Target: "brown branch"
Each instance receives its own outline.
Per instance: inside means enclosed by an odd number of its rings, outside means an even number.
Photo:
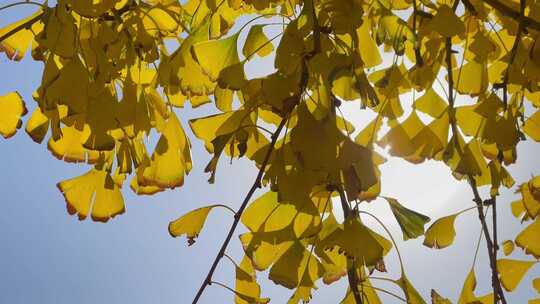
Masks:
[[[199,289],[192,303],[194,304],[198,302],[206,287],[212,283],[212,277],[219,262],[225,254],[225,251],[240,220],[242,214],[254,193],[260,186],[264,174],[272,153],[274,151],[276,143],[281,132],[286,124],[287,119],[283,118],[276,130],[271,137],[271,142],[268,150],[262,163],[256,178],[254,182],[235,215],[233,223],[215,259],[205,279]]]
[[[355,261],[351,258],[351,267],[347,271],[349,286],[354,297],[356,304],[363,304],[362,297],[358,289],[358,286],[360,283],[356,270],[356,265]],[[346,220],[355,215],[351,210],[347,200],[343,189],[339,185],[336,189],[340,195],[340,199],[345,219]]]
[[[490,234],[483,208],[483,201],[478,191],[475,179],[471,174],[467,174],[466,176],[474,196],[473,200],[476,204],[478,212],[479,218],[486,241],[492,276],[492,285],[496,303],[498,297],[501,300],[503,304],[506,304],[506,300],[501,285],[498,275],[496,263],[496,258],[492,240]],[[448,90],[449,106],[451,110],[451,114],[450,123],[457,152],[463,157],[463,152],[461,150],[457,136],[459,134],[458,131],[454,114],[454,106],[455,102],[454,97],[452,66],[452,45],[451,38],[446,38],[446,65],[448,77]]]

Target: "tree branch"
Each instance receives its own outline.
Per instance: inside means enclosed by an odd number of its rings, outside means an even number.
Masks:
[[[206,287],[212,283],[212,277],[219,262],[225,254],[225,251],[240,220],[242,214],[254,193],[260,186],[262,178],[264,174],[272,153],[274,151],[277,140],[287,121],[287,119],[283,118],[278,127],[272,136],[270,145],[254,182],[235,215],[233,223],[208,273],[205,279],[199,289],[192,303],[194,304],[198,302]]]
[[[498,275],[496,264],[496,256],[494,256],[493,243],[490,234],[483,208],[483,201],[478,191],[474,177],[470,174],[467,174],[466,176],[474,195],[473,201],[475,202],[478,210],[479,219],[481,223],[483,233],[486,239],[488,253],[492,275],[492,285],[495,299],[499,298],[503,304],[506,304],[506,302]],[[446,38],[446,65],[448,77],[448,93],[449,105],[451,112],[450,123],[457,152],[463,157],[463,151],[461,151],[457,137],[459,133],[454,115],[454,105],[455,101],[454,98],[452,66],[452,45],[451,38]]]

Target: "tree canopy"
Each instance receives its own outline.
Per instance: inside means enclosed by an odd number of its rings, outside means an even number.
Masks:
[[[240,223],[249,231],[239,235],[245,255],[235,266],[235,287],[229,287],[238,303],[268,303],[257,282],[257,272],[268,271],[268,280],[294,291],[288,303],[310,302],[315,286],[347,279],[348,288],[341,303],[381,303],[377,293],[389,293],[370,282],[373,274],[386,272],[385,257],[394,251],[402,260],[393,235],[377,233],[364,219],[373,219],[388,232],[384,223],[362,207],[380,197],[386,202],[402,231],[403,240],[423,238],[425,246],[438,250],[452,245],[456,234],[453,221],[464,212],[477,212],[487,249],[493,292],[482,296],[475,294],[476,280],[474,265],[464,281],[461,296],[454,303],[506,303],[505,292],[512,292],[540,257],[540,176],[516,183],[506,168],[519,160],[516,146],[523,141],[540,141],[540,43],[540,4],[530,0],[188,0],[59,0],[54,4],[27,1],[0,6],[0,15],[17,5],[34,5],[37,11],[0,30],[0,51],[15,62],[29,55],[43,63],[42,82],[32,95],[37,106],[26,121],[25,131],[37,144],[46,141],[48,150],[60,161],[91,164],[89,172],[57,183],[70,215],[105,223],[126,210],[122,190],[125,184],[138,195],[150,195],[182,186],[192,168],[191,143],[178,116],[186,102],[195,108],[213,102],[220,112],[190,120],[189,127],[212,157],[205,169],[212,184],[225,159],[247,158],[259,171],[238,211],[221,204],[200,207],[169,223],[170,236],[187,238],[188,245],[193,245],[214,208],[226,208],[234,213],[232,225],[193,303],[197,303],[207,286],[211,284],[216,269]],[[416,165],[428,160],[445,163],[455,179],[470,185],[471,208],[434,220],[403,205],[398,198],[380,196],[384,180],[378,167],[386,161],[382,151]],[[0,97],[0,135],[9,139],[22,125],[28,102],[15,90]],[[512,240],[498,240],[497,199],[502,188],[517,188],[518,200],[511,203],[512,212],[524,229]],[[355,103],[364,111],[374,113],[376,117],[358,132],[341,114],[342,103]],[[399,278],[386,278],[402,290],[396,301],[427,303],[408,279],[401,261]],[[243,68],[248,62],[272,55],[274,70],[266,76],[248,79]],[[431,303],[452,303],[432,289]],[[407,117],[401,100],[408,97],[415,101]],[[516,246],[530,257],[526,260],[510,257]],[[160,136],[153,148],[147,140],[154,132]],[[540,278],[530,283],[540,292]],[[481,188],[490,189],[483,198]],[[540,303],[540,296],[528,303]],[[335,216],[339,208],[344,217]]]

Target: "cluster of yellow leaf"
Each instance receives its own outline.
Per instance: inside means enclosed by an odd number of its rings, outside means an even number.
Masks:
[[[196,137],[202,140],[212,157],[206,168],[212,184],[221,156],[249,158],[262,172],[261,184],[271,189],[235,217],[250,230],[240,237],[246,255],[236,269],[236,303],[264,303],[254,272],[269,269],[269,280],[294,290],[289,303],[308,302],[319,278],[328,285],[344,276],[357,283],[346,295],[344,303],[355,301],[357,287],[369,303],[381,302],[368,278],[375,271],[385,272],[384,258],[393,245],[362,222],[361,203],[374,200],[381,195],[381,173],[378,167],[387,160],[374,147],[389,147],[389,154],[416,164],[429,160],[444,162],[457,179],[466,179],[475,186],[489,186],[492,198],[497,196],[501,187],[512,188],[514,181],[505,167],[517,161],[516,145],[527,136],[540,142],[540,111],[528,116],[526,112],[540,106],[540,47],[538,43],[540,6],[533,1],[514,1],[373,0],[190,0],[184,3],[176,0],[58,0],[56,7],[43,6],[38,12],[0,30],[0,48],[10,59],[21,60],[31,47],[33,59],[44,62],[43,81],[33,96],[38,105],[26,124],[26,132],[38,143],[48,136],[48,148],[56,158],[69,162],[85,162],[94,166],[87,174],[58,183],[71,214],[104,222],[125,210],[121,189],[128,175],[132,175],[130,186],[136,194],[150,194],[182,185],[191,168],[190,143],[173,107],[182,107],[187,100],[194,108],[213,101],[220,113],[191,120],[189,124]],[[426,232],[423,227],[431,219],[401,205],[397,199],[384,197],[402,230],[404,240],[425,236],[424,245],[441,249],[450,245],[455,238],[454,221],[461,212],[436,220]],[[539,182],[535,179],[519,187],[523,199],[512,208],[534,222],[516,238],[516,244],[539,258]],[[24,102],[16,92],[0,98],[0,132],[5,138],[14,134],[26,112]],[[168,225],[172,236],[186,235],[191,246],[200,232],[213,205],[196,209]],[[358,102],[358,106],[375,113],[377,117],[355,135],[353,125],[338,115],[341,102]],[[507,290],[513,290],[530,265],[523,261],[499,260],[501,282]],[[263,77],[248,79],[243,69],[247,61],[275,53],[274,71]],[[473,269],[466,280],[459,303],[484,302],[494,294],[479,298],[473,294],[476,282]],[[401,278],[395,281],[409,303],[425,303],[401,269]],[[282,29],[276,37],[267,38],[263,24],[251,24],[262,16],[282,20]],[[415,98],[412,110],[405,119],[401,98],[408,92]],[[334,214],[333,197],[339,196],[345,217],[341,223]],[[250,14],[257,15],[236,32],[228,33],[236,21]],[[148,153],[146,141],[153,131],[161,135],[152,153]],[[446,67],[446,100],[433,87],[445,73]],[[438,303],[449,303],[434,291],[431,298]],[[474,102],[469,105],[456,105],[456,98]],[[386,122],[390,130],[381,137],[379,133]],[[240,40],[243,29],[249,29],[244,42]],[[394,56],[388,65],[385,53]],[[270,140],[262,131],[272,133]]]

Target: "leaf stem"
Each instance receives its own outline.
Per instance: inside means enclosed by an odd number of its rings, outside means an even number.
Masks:
[[[230,291],[235,294],[236,294],[236,291],[231,288],[228,286],[222,283],[215,281],[211,281],[209,284],[209,285],[214,284],[222,287]]]
[[[253,184],[244,199],[239,209],[235,214],[233,223],[216,257],[213,262],[211,267],[205,279],[199,289],[192,303],[198,303],[199,300],[206,287],[212,283],[212,277],[220,260],[225,256],[225,251],[240,220],[242,214],[254,193],[260,187],[261,181],[269,161],[271,155],[274,150],[277,140],[288,119],[284,117],[273,135],[269,148],[262,163],[256,178]]]
[[[230,207],[226,205],[222,204],[217,204],[213,206],[217,207],[221,207],[226,209],[231,212],[232,212],[233,215],[236,216],[236,211],[235,211]]]
[[[399,296],[394,293],[379,287],[371,286],[364,284],[361,283],[361,286],[364,288],[371,288],[378,291],[385,293],[398,299],[404,302],[404,303],[408,303],[409,302],[405,299]]]

